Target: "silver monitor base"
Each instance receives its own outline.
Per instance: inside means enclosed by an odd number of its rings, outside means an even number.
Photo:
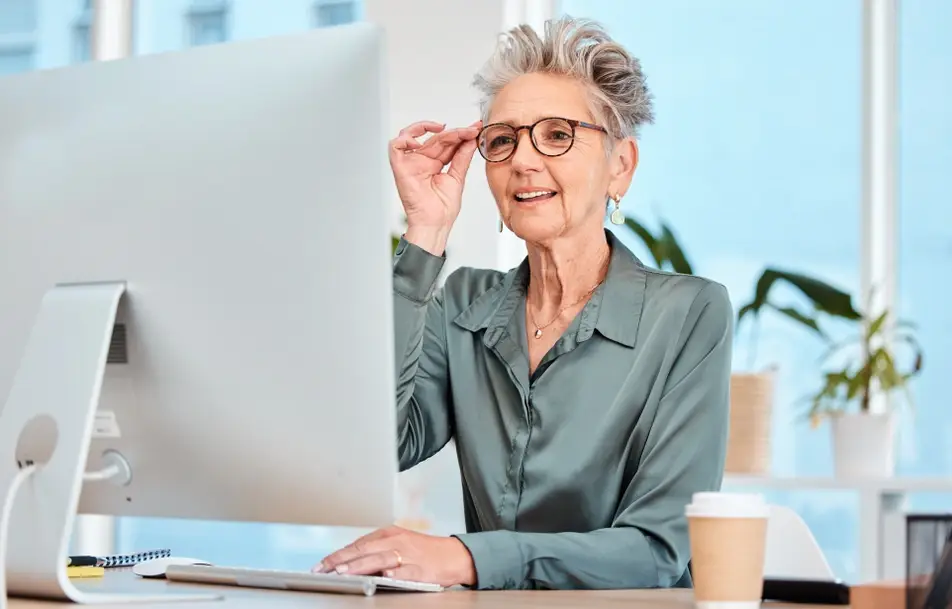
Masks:
[[[81,604],[145,602],[166,602],[174,600],[219,600],[220,595],[205,593],[165,593],[137,594],[84,592],[69,580],[66,568],[70,536],[76,516],[109,347],[119,304],[125,290],[124,282],[58,285],[45,294],[0,419],[0,608],[5,608],[7,595],[70,601]],[[30,434],[37,429],[53,430],[53,446],[35,446]]]

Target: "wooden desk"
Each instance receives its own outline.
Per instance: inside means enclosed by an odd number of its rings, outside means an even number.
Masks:
[[[486,591],[482,592],[451,590],[441,593],[378,593],[372,597],[352,595],[292,592],[220,586],[199,586],[190,584],[170,583],[163,580],[140,580],[129,572],[114,572],[99,580],[76,580],[78,587],[92,591],[179,591],[197,588],[212,591],[225,597],[223,601],[183,602],[152,604],[96,605],[113,609],[148,609],[153,606],[168,609],[248,609],[253,608],[284,609],[318,609],[362,607],[381,607],[398,609],[421,608],[460,609],[497,609],[515,607],[556,609],[574,607],[589,609],[610,608],[645,609],[694,609],[693,596],[691,590],[534,591]],[[69,605],[16,598],[10,598],[8,609],[62,609]],[[763,609],[817,609],[821,606],[805,605],[791,605],[767,603]]]

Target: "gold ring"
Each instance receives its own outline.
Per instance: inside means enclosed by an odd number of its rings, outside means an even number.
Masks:
[[[397,568],[402,567],[403,562],[402,557],[400,554],[397,550],[393,550],[394,555],[395,554],[397,562]]]

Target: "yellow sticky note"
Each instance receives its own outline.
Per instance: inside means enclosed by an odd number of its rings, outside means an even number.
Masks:
[[[88,578],[103,577],[105,572],[104,567],[88,566],[67,566],[67,575],[71,578]]]

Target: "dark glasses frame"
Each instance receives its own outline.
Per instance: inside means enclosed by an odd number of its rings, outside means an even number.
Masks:
[[[536,151],[547,157],[557,157],[566,154],[574,145],[577,128],[586,128],[608,134],[607,130],[602,126],[582,121],[560,117],[544,117],[529,125],[513,126],[507,123],[494,123],[484,126],[477,136],[477,147],[482,157],[488,162],[493,163],[504,162],[508,160],[515,154],[520,141],[519,134],[522,130],[527,130],[531,144]],[[536,143],[534,136],[534,129],[541,123],[553,120],[563,121],[568,124],[572,130],[571,135],[572,139],[567,149],[556,154],[550,154],[542,151]],[[484,134],[488,129],[501,126],[508,127],[515,135],[515,142],[509,154],[500,159],[490,160],[483,151],[481,143]]]

